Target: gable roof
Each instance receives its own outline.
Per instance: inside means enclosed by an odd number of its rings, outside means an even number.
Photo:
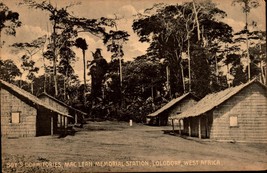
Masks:
[[[177,98],[173,99],[162,107],[156,111],[146,116],[151,117],[157,116],[161,113],[165,111],[181,101],[185,98],[189,96],[190,96],[196,100],[199,100],[196,96],[191,93],[188,93],[184,94],[181,96]]]
[[[245,88],[249,86],[253,83],[257,83],[258,84],[266,89],[267,87],[263,84],[259,82],[255,79],[251,80],[251,81],[244,84],[242,84],[238,86],[229,88],[219,92],[210,94],[206,96],[195,105],[191,108],[188,109],[180,114],[173,117],[171,118],[174,119],[179,119],[189,117],[193,117],[198,116],[207,112],[218,106],[232,97],[238,93]]]
[[[72,118],[74,118],[73,117],[60,111],[46,103],[35,96],[20,88],[14,85],[9,83],[2,80],[0,80],[0,88],[4,88],[9,90],[10,91],[14,92],[26,99],[32,102],[34,106],[35,105],[38,105],[45,108],[62,115],[65,116]]]
[[[88,115],[86,113],[79,110],[70,106],[62,101],[61,101],[50,95],[46,93],[42,93],[37,97],[39,98],[43,97],[47,97],[53,100],[61,105],[73,110],[79,112],[84,115]]]

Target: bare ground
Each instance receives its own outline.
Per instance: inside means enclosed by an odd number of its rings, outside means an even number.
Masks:
[[[11,139],[2,138],[2,172],[101,172],[118,172],[181,171],[199,171],[262,170],[267,170],[267,144],[262,144],[231,143],[208,141],[210,140],[200,140],[192,138],[188,139],[183,138],[164,133],[164,130],[171,130],[171,127],[153,127],[140,124],[134,124],[131,128],[126,122],[117,122],[106,121],[102,122],[89,122],[73,136],[68,136],[64,138],[60,138],[53,136]]]

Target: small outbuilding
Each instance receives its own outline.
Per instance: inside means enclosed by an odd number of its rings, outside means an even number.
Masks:
[[[63,102],[50,95],[46,93],[43,93],[39,95],[38,98],[42,100],[46,103],[56,108],[62,112],[63,112],[74,117],[73,121],[70,121],[73,123],[80,126],[80,125],[84,124],[85,120],[84,119],[87,114],[86,113],[79,110],[70,106]]]
[[[147,124],[152,125],[158,125],[160,126],[171,125],[171,120],[170,118],[175,116],[179,114],[189,108],[196,104],[199,99],[198,97],[191,93],[187,93],[177,98],[173,99],[165,105],[156,111],[146,116],[146,120]]]
[[[172,118],[173,119],[178,119],[179,121],[183,121],[184,127],[182,134],[194,137],[203,138],[209,138],[213,140],[223,141],[250,142],[267,142],[267,87],[255,79],[247,83],[215,93],[209,94],[201,100],[193,107]]]
[[[1,127],[1,136],[8,137],[28,137],[49,135],[58,134],[67,131],[68,123],[74,118],[66,113],[65,113],[46,103],[35,96],[16,86],[7,82],[0,80],[0,94],[1,98],[0,105]]]

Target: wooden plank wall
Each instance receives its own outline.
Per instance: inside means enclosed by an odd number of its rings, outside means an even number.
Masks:
[[[189,97],[188,97],[184,99],[180,102],[178,103],[180,104],[175,105],[173,109],[170,111],[169,116],[169,117],[176,116],[177,114],[177,112],[182,112],[189,108],[193,106],[198,102],[193,99]],[[171,125],[171,121],[172,120],[168,119],[168,125],[171,126],[172,124]],[[177,128],[176,126],[175,128]]]
[[[36,136],[36,120],[37,110],[34,108],[25,103],[15,96],[10,93],[6,90],[2,88],[0,92],[1,92],[1,131],[3,136],[8,137],[23,137]],[[11,113],[13,112],[20,112],[20,123],[17,124],[11,123]]]
[[[69,114],[69,111],[67,107],[63,106],[55,101],[49,98],[50,97],[43,96],[38,99],[40,99],[47,103],[51,106],[62,112],[62,113]]]
[[[249,142],[267,142],[267,94],[265,89],[256,84],[252,84],[252,85],[242,91],[227,101],[221,106],[214,110],[213,115],[213,120],[214,118],[213,125],[211,131],[211,139],[220,140],[232,141]],[[238,116],[238,127],[230,127],[230,116]]]

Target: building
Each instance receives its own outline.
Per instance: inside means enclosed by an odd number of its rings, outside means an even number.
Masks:
[[[172,119],[178,119],[183,121],[184,127],[182,134],[194,137],[205,138],[209,138],[213,140],[225,141],[248,142],[267,142],[267,87],[254,79],[250,82],[215,93],[209,94],[197,103],[196,105],[176,116]]]
[[[73,117],[47,104],[33,95],[18,87],[1,80],[0,81],[0,94],[1,98],[0,105],[1,127],[1,136],[10,137],[28,137],[48,135],[58,134],[67,131],[68,126],[68,122],[70,122]]]
[[[42,100],[46,103],[54,107],[64,113],[70,115],[74,118],[72,122],[73,123],[76,125],[78,124],[81,125],[84,123],[84,119],[87,114],[79,110],[72,107],[61,101],[46,93],[43,93],[39,95],[38,98]]]
[[[156,111],[148,115],[147,114],[146,121],[147,119],[147,124],[154,125],[160,125],[158,126],[165,125],[170,125],[171,123],[171,122],[170,118],[177,115],[184,111],[188,108],[191,107],[196,104],[199,99],[194,95],[191,93],[187,93],[177,98],[173,99],[165,105]]]

